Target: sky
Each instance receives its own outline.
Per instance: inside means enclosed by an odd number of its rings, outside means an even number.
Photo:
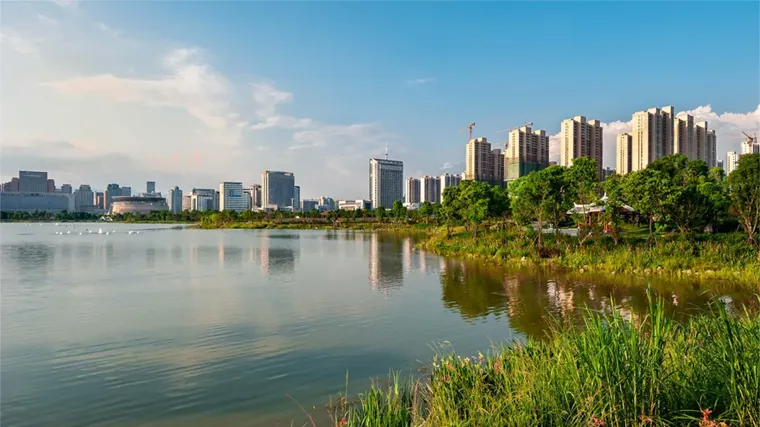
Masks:
[[[498,131],[531,122],[551,135],[551,158],[558,160],[560,121],[578,115],[604,122],[604,166],[615,166],[615,136],[630,129],[631,114],[641,110],[673,104],[678,112],[690,112],[716,130],[719,160],[729,151],[738,151],[743,132],[760,132],[760,2],[305,2],[85,1],[0,2],[0,178],[6,182],[20,170],[45,170],[57,183],[89,184],[98,190],[113,182],[140,192],[148,179],[156,181],[158,190],[218,187],[220,181],[242,181],[245,186],[261,182],[262,170],[293,171],[303,199],[324,196],[346,199],[368,198],[368,158],[383,156],[387,146],[390,158],[404,160],[405,176],[463,172],[467,133],[458,130],[475,121],[474,136],[485,136],[499,149],[508,136]]]

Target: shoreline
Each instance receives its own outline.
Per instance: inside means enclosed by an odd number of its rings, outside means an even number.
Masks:
[[[760,252],[744,244],[745,236],[740,233],[723,233],[695,236],[691,241],[676,235],[659,235],[657,243],[650,248],[642,238],[626,235],[617,246],[607,241],[597,244],[597,240],[610,239],[605,236],[597,236],[581,247],[576,237],[562,235],[558,241],[547,244],[544,253],[525,236],[514,230],[483,229],[476,238],[461,227],[453,227],[448,238],[445,228],[429,224],[406,224],[373,222],[317,223],[280,223],[260,221],[208,225],[200,224],[191,228],[209,229],[290,230],[323,230],[366,231],[398,234],[416,238],[415,247],[442,256],[481,261],[509,268],[540,268],[570,274],[595,274],[612,278],[626,276],[646,279],[658,277],[710,284],[722,282],[738,283],[752,290],[760,291]]]

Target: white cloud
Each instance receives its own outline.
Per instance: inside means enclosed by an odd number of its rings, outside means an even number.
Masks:
[[[3,28],[0,32],[0,41],[3,45],[7,45],[13,50],[25,56],[40,59],[40,54],[39,49],[36,43],[30,39],[23,36],[9,28]]]
[[[412,79],[407,81],[408,84],[413,85],[421,85],[425,84],[434,83],[438,80],[434,77],[421,77],[423,78],[418,78]]]
[[[54,19],[42,14],[38,14],[37,17],[39,21],[47,25],[53,25],[58,24],[58,21]]]
[[[142,79],[118,77],[110,74],[76,77],[68,79],[44,83],[43,86],[49,87],[60,93],[68,95],[95,95],[119,102],[144,104],[150,106],[181,108],[210,127],[217,129],[224,129],[234,125],[235,113],[231,110],[229,98],[231,86],[224,76],[214,70],[211,66],[200,59],[200,52],[196,49],[177,49],[163,57],[163,63],[169,74],[152,79]]]
[[[97,28],[104,32],[113,36],[118,37],[121,35],[121,31],[108,26],[105,23],[99,22],[96,23]]]
[[[54,3],[62,8],[77,8],[79,4],[79,0],[49,0],[53,3]]]

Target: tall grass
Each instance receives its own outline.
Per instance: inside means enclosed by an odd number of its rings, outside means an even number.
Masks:
[[[550,340],[518,343],[492,351],[487,356],[463,357],[451,354],[435,356],[429,378],[411,383],[401,382],[396,375],[387,387],[374,386],[356,405],[348,405],[335,415],[336,425],[349,426],[603,426],[696,425],[701,426],[760,426],[760,315],[747,312],[733,313],[717,302],[711,314],[698,317],[684,323],[677,323],[664,314],[664,304],[650,300],[649,313],[642,318],[627,317],[619,312],[603,314],[586,310],[583,314],[584,322],[580,329],[558,324]]]

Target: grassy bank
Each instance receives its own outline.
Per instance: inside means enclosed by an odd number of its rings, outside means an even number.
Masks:
[[[445,232],[434,233],[419,243],[419,247],[445,256],[478,257],[498,263],[516,266],[533,265],[584,272],[597,272],[611,274],[630,274],[645,275],[668,274],[683,277],[703,279],[723,279],[744,283],[756,290],[760,285],[760,256],[757,250],[746,242],[746,236],[740,233],[728,233],[693,235],[688,237],[676,234],[659,236],[656,243],[650,244],[636,229],[625,233],[618,244],[606,236],[589,239],[581,246],[577,237],[563,235],[546,237],[542,249],[536,245],[534,236],[530,233],[505,230],[493,230],[479,233],[475,238],[472,233],[460,232],[447,236]]]
[[[653,425],[760,426],[760,315],[749,313],[728,313],[722,305],[717,305],[712,314],[693,318],[687,323],[675,323],[664,314],[663,305],[650,302],[649,314],[644,319],[630,319],[616,313],[607,315],[586,311],[581,329],[558,325],[551,339],[540,341],[531,340],[495,351],[486,356],[464,357],[445,355],[434,358],[429,377],[413,382],[402,382],[394,375],[389,386],[374,386],[355,403],[340,402],[330,410],[337,426],[561,426],[648,426]]]

